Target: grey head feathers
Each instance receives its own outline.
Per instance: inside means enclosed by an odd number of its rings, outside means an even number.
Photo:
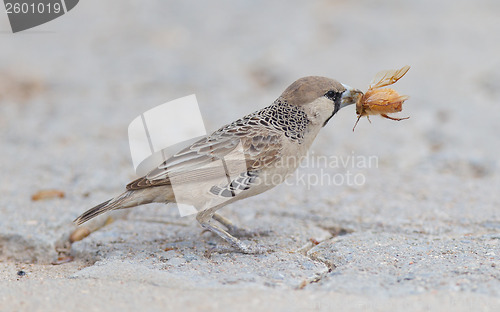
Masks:
[[[280,97],[286,102],[292,105],[299,106],[309,103],[331,91],[338,93],[342,93],[347,89],[338,81],[326,77],[316,76],[307,76],[309,77],[304,77],[297,80],[293,83],[284,91]]]

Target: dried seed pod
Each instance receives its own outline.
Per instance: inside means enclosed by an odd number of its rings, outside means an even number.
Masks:
[[[46,199],[59,198],[63,198],[65,197],[65,193],[63,191],[57,190],[42,190],[32,195],[31,199],[34,201],[36,201]]]
[[[401,112],[403,102],[409,98],[407,95],[400,95],[393,89],[383,87],[394,84],[407,73],[411,66],[405,66],[398,70],[391,70],[379,72],[370,85],[368,90],[359,99],[356,105],[356,111],[358,118],[353,129],[354,130],[361,117],[365,116],[369,119],[368,115],[380,115],[385,118],[398,121],[410,118],[409,117],[401,118],[396,118],[386,115],[389,113]]]
[[[82,240],[84,238],[88,236],[91,232],[87,227],[83,226],[74,230],[70,235],[69,240],[71,243]]]

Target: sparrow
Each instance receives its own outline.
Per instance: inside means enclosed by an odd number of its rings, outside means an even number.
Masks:
[[[129,208],[150,203],[174,203],[192,206],[197,210],[196,218],[202,227],[219,236],[239,251],[245,253],[253,253],[257,251],[234,236],[244,232],[230,221],[215,212],[221,208],[236,201],[263,193],[281,183],[296,170],[319,132],[341,108],[356,103],[363,93],[333,79],[317,76],[308,76],[295,81],[270,105],[222,127],[216,131],[174,154],[144,176],[128,184],[125,192],[86,211],[73,222],[79,225],[110,210]]]

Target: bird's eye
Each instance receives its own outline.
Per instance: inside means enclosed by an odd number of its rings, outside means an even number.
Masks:
[[[328,98],[334,102],[339,98],[340,94],[337,92],[331,90],[329,91],[324,95]]]

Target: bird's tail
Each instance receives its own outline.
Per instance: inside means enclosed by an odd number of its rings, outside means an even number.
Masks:
[[[127,208],[133,207],[141,204],[145,204],[146,202],[138,200],[133,191],[128,191],[116,197],[102,203],[88,210],[73,221],[78,225],[80,225],[91,219],[100,215],[108,211],[116,209]]]

